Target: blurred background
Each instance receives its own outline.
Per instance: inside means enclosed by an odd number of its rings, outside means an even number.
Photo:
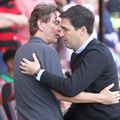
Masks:
[[[29,34],[29,23],[28,23],[30,15],[34,7],[35,6],[39,3],[44,2],[53,4],[57,6],[60,6],[63,10],[67,10],[70,7],[75,5],[80,4],[86,7],[92,11],[95,16],[95,20],[94,29],[92,36],[93,36],[102,42],[103,42],[107,45],[111,52],[115,61],[118,73],[119,81],[120,79],[120,0],[0,0],[0,120],[17,120],[14,95],[13,84],[14,78],[13,74],[14,60],[14,56],[16,51],[20,46],[25,44],[29,39],[30,35]],[[58,44],[53,45],[56,49],[59,55],[61,64],[62,65],[62,69],[64,73],[70,69],[69,64],[72,51],[64,46],[64,44],[61,38],[60,37],[57,43]],[[61,108],[64,115],[65,112],[71,103],[65,102],[63,101],[61,104]]]

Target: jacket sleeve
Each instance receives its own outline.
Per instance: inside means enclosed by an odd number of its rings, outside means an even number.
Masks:
[[[78,68],[72,75],[70,78],[65,78],[54,75],[51,74],[45,71],[42,75],[41,78],[40,82],[48,86],[54,90],[60,93],[65,96],[72,97],[76,95],[82,91],[83,91],[91,84],[101,75],[105,68],[106,63],[105,62],[105,57],[104,52],[102,52],[98,50],[92,50],[88,52],[83,59]]]
[[[41,60],[39,62],[41,63],[42,67],[42,68],[51,73],[56,75],[63,76],[63,75],[60,62],[59,58],[57,54],[56,50],[50,47],[46,47],[48,48],[44,48],[44,50],[42,54],[43,55],[39,55],[39,51],[40,50],[36,51],[38,59]]]

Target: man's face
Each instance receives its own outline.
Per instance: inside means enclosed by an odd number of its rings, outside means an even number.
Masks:
[[[80,31],[75,29],[70,22],[69,19],[65,18],[64,17],[61,21],[61,30],[62,28],[61,33],[62,34],[65,45],[67,47],[71,49],[76,50],[79,45],[80,41],[80,34],[79,33]]]
[[[52,43],[56,43],[58,38],[59,38],[60,30],[61,30],[60,26],[61,18],[59,17],[60,13],[58,12],[54,13],[56,14],[52,13],[51,16],[50,21],[47,22],[45,27],[44,31],[46,38],[46,39],[49,44]]]

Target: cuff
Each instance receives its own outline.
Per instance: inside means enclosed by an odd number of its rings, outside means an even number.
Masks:
[[[40,81],[42,75],[45,70],[43,69],[39,71],[36,77],[36,80]]]

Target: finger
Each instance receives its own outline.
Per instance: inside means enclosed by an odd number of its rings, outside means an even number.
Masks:
[[[115,95],[120,94],[119,91],[113,91],[111,92],[110,90],[110,93],[117,94]]]
[[[117,93],[116,98],[119,98],[120,96],[120,94],[118,94]]]
[[[27,70],[21,70],[21,73],[28,75],[31,75],[31,72]]]
[[[115,104],[120,102],[118,101],[112,101],[114,102],[106,103],[104,104],[106,105],[110,105]]]
[[[19,67],[22,69],[20,70],[27,71],[27,68],[23,66],[20,65]]]
[[[115,100],[117,101],[113,101],[112,104],[120,103],[119,102],[119,100]]]
[[[25,64],[22,60],[20,63],[21,66],[25,67],[26,66],[26,62]]]
[[[104,89],[109,90],[114,86],[114,83],[111,84]]]
[[[120,97],[116,97],[116,100],[119,101],[120,99]]]
[[[26,64],[31,62],[25,58],[22,58],[22,62],[26,63]]]
[[[37,57],[35,53],[33,53],[32,56],[34,61],[38,61]]]
[[[109,95],[111,95],[111,99],[113,96],[115,98],[120,97],[120,95],[118,91],[114,91],[116,92],[110,92]]]
[[[21,73],[28,75],[29,75],[29,72],[23,71],[22,69]]]

